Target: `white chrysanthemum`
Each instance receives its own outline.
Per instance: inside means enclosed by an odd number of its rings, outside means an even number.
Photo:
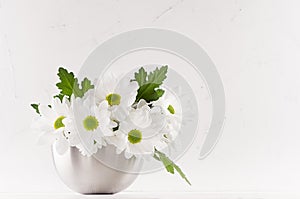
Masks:
[[[63,122],[65,126],[64,134],[68,141],[70,146],[77,146],[80,142],[79,136],[77,132],[74,116],[70,109],[70,114],[64,120],[63,118]]]
[[[97,152],[98,148],[102,148],[102,146],[107,146],[103,136],[112,136],[113,134],[112,128],[116,127],[118,125],[109,119],[111,114],[108,110],[109,105],[108,105],[107,101],[102,101],[97,107],[94,103],[93,97],[94,97],[93,92],[89,92],[84,98],[79,98],[73,99],[72,104],[74,112],[74,118],[76,123],[77,131],[79,137],[80,143],[75,146],[80,150],[83,155],[91,156],[93,154]]]
[[[165,116],[161,113],[160,109],[152,108],[152,110],[144,100],[140,100],[140,101],[137,105],[136,109],[132,108],[129,113],[129,117],[124,121],[120,122],[119,129],[115,132],[115,136],[108,137],[107,139],[109,143],[114,144],[117,148],[117,153],[122,153],[120,152],[125,151],[125,157],[128,158],[135,156],[148,155],[153,153],[154,147],[161,148],[164,143],[161,140],[161,136],[160,131],[164,128],[165,122]]]
[[[165,127],[163,131],[163,140],[169,143],[170,142],[174,140],[176,138],[181,127],[182,117],[182,109],[179,101],[174,94],[166,89],[164,94],[159,100],[154,102],[153,105],[155,107],[161,107],[162,111],[166,116],[166,123]]]
[[[111,74],[109,75],[105,75],[101,81],[99,81],[98,86],[97,84],[95,93],[96,101],[98,103],[99,103],[106,100],[110,107],[109,107],[112,113],[112,118],[118,121],[120,121],[125,120],[128,115],[131,105],[135,102],[136,94],[137,96],[138,84],[135,82],[131,82],[130,79],[126,78],[121,79],[120,81]]]
[[[65,125],[63,122],[64,119],[68,117],[69,113],[70,106],[69,101],[65,98],[64,97],[62,103],[58,98],[54,98],[52,104],[47,106],[43,105],[40,105],[39,108],[41,116],[38,120],[37,127],[42,133],[40,137],[38,142],[41,144],[49,143],[50,144],[54,143],[56,150],[59,154],[62,154],[66,152],[69,146],[69,144],[67,138],[65,134]]]

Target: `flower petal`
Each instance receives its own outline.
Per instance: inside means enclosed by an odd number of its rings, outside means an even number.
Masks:
[[[50,120],[55,120],[57,115],[55,114],[53,110],[49,107],[44,105],[40,105],[39,108],[39,112],[40,110],[41,115],[49,119]]]
[[[54,143],[56,150],[58,154],[62,155],[68,150],[69,146],[67,141],[64,137],[60,137],[60,139],[59,139]]]

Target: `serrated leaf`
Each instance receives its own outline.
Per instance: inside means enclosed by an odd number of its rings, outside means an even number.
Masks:
[[[88,78],[84,78],[84,79],[81,83],[81,90],[83,95],[82,96],[89,90],[94,88],[94,85],[92,85],[90,80]]]
[[[171,160],[163,153],[159,151],[155,148],[154,157],[156,160],[161,161],[164,165],[167,171],[173,174],[174,174],[175,169],[183,179],[190,185],[191,185],[191,184],[184,173],[183,172],[179,167],[178,165],[177,165]]]
[[[75,97],[83,97],[85,93],[89,90],[94,88],[94,86],[92,85],[90,80],[86,78],[84,78],[84,79],[81,83],[81,88],[80,88],[78,83],[78,79],[76,77],[75,81],[73,91]]]
[[[141,67],[138,72],[135,72],[135,81],[137,81],[137,82],[140,87],[144,85],[146,83],[147,79],[147,73],[143,67]]]
[[[163,94],[165,92],[161,89],[158,89],[159,85],[158,84],[150,83],[142,86],[138,89],[138,93],[136,97],[136,102],[137,102],[142,99],[149,103],[149,102],[158,100]]]
[[[130,81],[137,81],[139,87],[135,102],[137,102],[142,99],[143,99],[149,103],[149,102],[158,100],[164,93],[164,89],[159,89],[159,87],[163,82],[166,77],[168,66],[162,66],[161,68],[157,68],[153,71],[149,73],[149,76],[143,67],[140,68],[138,72],[135,73],[135,79],[134,79]]]
[[[79,86],[78,80],[79,79],[75,78],[73,89],[73,93],[75,97],[82,97],[82,95],[83,97],[82,92]]]
[[[61,102],[62,102],[64,95],[62,94],[58,94],[53,97],[55,98],[59,98]]]
[[[84,80],[79,84],[78,80],[74,75],[72,72],[69,72],[65,69],[61,67],[60,66],[59,70],[58,75],[60,79],[60,82],[56,84],[58,88],[59,90],[60,88],[60,94],[59,94],[53,97],[55,98],[59,98],[62,102],[62,100],[64,96],[68,96],[69,101],[70,99],[72,94],[74,94],[75,97],[83,97],[85,93],[89,90],[94,88],[94,87],[91,83],[91,82],[88,78],[84,78]]]
[[[40,114],[39,108],[39,104],[31,104],[31,107],[35,110],[37,114]]]
[[[167,64],[166,66],[163,66],[160,68],[157,67],[155,70],[149,73],[147,83],[154,83],[160,85],[161,85],[166,78],[168,76],[166,76],[168,68]]]
[[[58,71],[59,71],[57,75],[58,75],[61,82],[57,83],[56,86],[60,89],[60,93],[69,97],[73,94],[73,89],[75,81],[75,78],[73,72],[69,72],[65,69],[61,67],[60,67]]]

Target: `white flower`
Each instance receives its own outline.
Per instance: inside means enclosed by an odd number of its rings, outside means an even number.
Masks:
[[[108,103],[112,112],[112,118],[118,121],[122,121],[122,120],[126,119],[127,116],[129,112],[131,105],[135,102],[136,94],[137,96],[138,84],[135,82],[131,82],[130,79],[126,78],[122,78],[120,81],[111,74],[109,74],[104,76],[102,80],[100,81],[95,89],[96,89],[95,94],[97,104],[98,103],[105,101]]]
[[[110,116],[111,114],[108,110],[108,105],[107,101],[102,101],[97,107],[94,103],[93,96],[94,96],[93,92],[89,92],[84,98],[77,98],[72,100],[72,105],[74,112],[74,117],[78,135],[79,137],[80,143],[75,146],[80,150],[83,155],[91,156],[93,154],[97,152],[98,148],[102,148],[102,146],[107,146],[103,136],[112,136],[113,134],[112,128],[116,127],[116,123],[110,120]]]
[[[57,152],[60,154],[62,154],[66,152],[69,146],[68,140],[67,139],[65,135],[65,125],[63,121],[69,114],[70,105],[67,99],[63,97],[63,102],[61,102],[58,98],[54,98],[52,104],[47,106],[45,105],[40,105],[39,108],[41,116],[37,122],[38,122],[37,126],[41,132],[42,133],[40,137],[38,142],[41,144],[46,143],[52,144],[54,142],[55,147]]]
[[[70,109],[70,114],[64,120],[63,118],[63,122],[65,126],[64,134],[68,141],[70,146],[75,146],[79,144],[80,142],[79,136],[76,129],[75,119],[74,116],[71,111],[71,107]]]
[[[164,143],[161,140],[161,136],[160,131],[164,128],[165,122],[165,116],[161,113],[160,109],[152,108],[152,110],[144,100],[140,100],[140,101],[137,105],[136,109],[132,108],[129,113],[129,117],[124,121],[120,122],[119,127],[115,135],[107,138],[108,142],[115,145],[117,148],[117,153],[122,153],[120,152],[125,151],[125,157],[128,158],[135,156],[148,155],[154,153],[154,147],[161,148]]]
[[[182,109],[179,101],[173,93],[166,89],[164,94],[159,100],[154,102],[153,105],[155,107],[161,107],[162,111],[166,116],[166,123],[165,128],[163,131],[163,140],[169,143],[169,142],[174,141],[175,137],[176,138],[181,127],[182,117]]]

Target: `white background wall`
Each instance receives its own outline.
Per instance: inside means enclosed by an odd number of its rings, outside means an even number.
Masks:
[[[90,52],[103,41],[117,33],[147,26],[171,29],[183,33],[197,42],[204,48],[215,63],[224,83],[227,101],[226,122],[222,138],[211,155],[203,161],[198,159],[200,148],[196,142],[179,163],[194,184],[190,188],[178,177],[173,177],[163,172],[142,176],[128,189],[132,191],[165,191],[169,190],[186,191],[218,191],[297,192],[300,184],[300,129],[299,125],[300,97],[300,50],[299,1],[269,0],[214,0],[208,1],[200,0],[153,0],[149,1],[139,0],[128,1],[122,0],[101,1],[71,0],[0,0],[0,166],[0,192],[69,192],[56,175],[51,160],[50,149],[35,146],[36,137],[28,129],[34,113],[29,107],[30,102],[40,99],[45,104],[54,91],[54,84],[57,80],[56,74],[57,66],[62,64],[76,72]]]

